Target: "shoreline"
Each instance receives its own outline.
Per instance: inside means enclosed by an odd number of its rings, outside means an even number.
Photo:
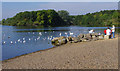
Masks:
[[[54,47],[42,50],[40,50],[30,53],[24,54],[19,56],[15,56],[15,57],[4,60],[1,62],[8,62],[6,61],[14,59],[24,56],[31,54],[37,53],[38,52],[42,52],[56,48],[58,48],[54,46]]]
[[[55,47],[44,50],[42,50],[27,54],[20,56],[18,56],[14,58],[3,61],[2,62],[3,69],[91,69],[89,68],[96,69],[117,69],[118,67],[118,38],[120,37],[117,37],[113,39],[102,40],[86,42],[70,43],[65,44],[60,46]],[[101,45],[105,43],[107,44],[105,45]]]
[[[56,48],[67,44],[62,44],[64,45],[54,46],[52,47],[47,49],[41,50],[36,51],[31,53],[23,54],[19,56],[15,56],[15,57],[4,60],[1,62],[8,62],[6,61],[14,59],[24,56],[31,54],[37,53],[38,52],[42,52]],[[120,37],[118,34],[114,34],[117,36],[115,37],[119,39]],[[80,43],[87,43],[85,42],[77,42]],[[105,41],[103,40],[96,40],[99,41]],[[66,43],[69,44],[74,44],[72,43]],[[111,39],[106,39],[109,40],[113,40]],[[90,40],[89,42],[91,42]],[[114,39],[115,39],[115,38],[114,37]]]

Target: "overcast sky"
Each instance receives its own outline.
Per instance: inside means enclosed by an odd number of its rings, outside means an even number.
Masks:
[[[114,10],[116,9],[117,11],[118,7],[118,3],[116,2],[3,2],[2,5],[2,18],[4,19],[12,17],[17,13],[25,11],[31,11],[35,10],[34,11],[38,10],[49,9],[53,9],[57,11],[60,10],[67,10],[70,14],[71,15],[79,15],[89,13],[97,12],[103,10]],[[92,0],[90,1],[94,1],[96,0]],[[6,1],[8,0],[3,0]],[[22,0],[18,0],[20,1]]]

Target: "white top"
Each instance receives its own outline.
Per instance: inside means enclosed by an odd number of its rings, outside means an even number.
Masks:
[[[106,30],[106,35],[111,35],[111,30],[109,29]]]
[[[112,32],[115,32],[115,27],[110,28],[112,29]]]

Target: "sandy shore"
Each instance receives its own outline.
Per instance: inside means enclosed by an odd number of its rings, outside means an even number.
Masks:
[[[34,53],[22,56],[12,59],[5,61],[3,61],[3,69],[117,69],[118,67],[118,38],[114,38],[116,39],[102,40],[87,42],[72,43],[68,43],[64,45],[51,49],[45,51],[41,51]]]

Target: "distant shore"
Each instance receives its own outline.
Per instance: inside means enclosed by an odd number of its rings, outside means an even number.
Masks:
[[[104,40],[92,41],[88,42],[70,43],[68,43],[64,45],[56,47],[54,47],[50,49],[40,51],[31,53],[26,55],[19,56],[14,58],[3,61],[3,63],[2,68],[5,69],[117,69],[118,67],[118,37],[117,37],[113,39]]]

